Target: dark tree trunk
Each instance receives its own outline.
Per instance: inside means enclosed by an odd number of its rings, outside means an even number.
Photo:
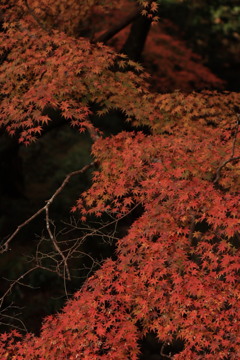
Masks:
[[[126,54],[131,60],[136,61],[141,61],[141,57],[143,49],[144,49],[145,42],[150,29],[151,23],[151,19],[145,16],[140,16],[140,17],[136,19],[133,23],[131,27],[130,33],[121,51],[122,52]]]

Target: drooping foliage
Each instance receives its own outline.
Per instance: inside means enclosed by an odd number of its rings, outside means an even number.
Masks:
[[[89,118],[92,103],[98,103],[100,115],[113,108],[121,110],[135,127],[144,125],[150,130],[147,136],[142,131],[124,132],[105,138],[95,136],[91,154],[100,166],[94,173],[92,186],[82,194],[72,210],[80,212],[82,221],[87,221],[88,215],[94,214],[99,217],[106,212],[117,219],[138,205],[142,212],[131,226],[126,236],[118,240],[116,260],[107,259],[102,266],[67,303],[62,313],[45,319],[39,337],[30,334],[19,339],[19,333],[1,334],[0,359],[53,359],[110,360],[137,359],[140,353],[139,340],[150,331],[155,333],[161,343],[170,343],[177,339],[182,341],[184,349],[171,358],[176,359],[238,359],[240,355],[239,326],[239,202],[240,198],[239,165],[240,156],[239,145],[240,97],[238,93],[208,91],[184,94],[178,91],[168,94],[156,94],[149,91],[141,67],[103,44],[96,44],[76,35],[78,16],[70,20],[72,11],[86,18],[89,11],[96,5],[102,11],[110,11],[111,6],[120,6],[121,2],[94,1],[28,2],[20,1],[7,2],[2,11],[5,18],[1,49],[3,60],[0,68],[1,98],[0,124],[11,134],[17,134],[21,142],[30,143],[51,119],[43,114],[48,106],[60,109],[64,118],[72,125],[97,133]],[[149,2],[140,2],[145,9]]]

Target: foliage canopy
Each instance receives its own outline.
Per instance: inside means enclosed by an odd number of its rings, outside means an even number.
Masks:
[[[133,222],[126,236],[117,240],[117,260],[107,259],[96,273],[87,280],[83,286],[66,305],[60,314],[46,318],[39,337],[29,334],[21,338],[17,332],[1,334],[0,359],[53,359],[110,360],[137,359],[139,355],[139,340],[151,330],[163,344],[179,339],[184,343],[183,350],[174,355],[172,359],[240,359],[239,325],[239,211],[239,164],[240,156],[239,145],[240,97],[238,93],[218,91],[155,93],[148,87],[149,78],[140,65],[107,45],[79,35],[98,13],[105,19],[124,5],[122,1],[93,0],[87,1],[3,0],[1,7],[3,16],[3,30],[0,34],[1,65],[0,70],[0,125],[11,135],[18,136],[20,142],[31,144],[51,121],[47,108],[59,109],[64,120],[81,131],[88,130],[93,138],[92,155],[98,167],[93,176],[91,188],[81,194],[72,211],[79,211],[84,222],[91,213],[100,217],[106,212],[119,219],[136,206],[141,207],[141,215]],[[97,115],[102,116],[112,109],[119,109],[137,130],[130,132],[123,131],[115,136],[104,137],[91,121],[92,104],[97,104]],[[158,4],[153,1],[138,1],[136,5],[143,15],[154,19]],[[211,84],[223,84],[212,73]],[[144,126],[149,129],[148,134],[137,129]]]

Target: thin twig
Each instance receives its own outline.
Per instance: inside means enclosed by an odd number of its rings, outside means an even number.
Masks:
[[[90,255],[80,251],[78,249],[82,243],[86,240],[87,237],[92,236],[99,236],[103,237],[106,235],[100,230],[102,230],[112,224],[118,225],[117,224],[120,219],[116,219],[113,221],[100,227],[100,228],[92,230],[91,232],[84,235],[80,238],[75,240],[72,246],[67,249],[62,251],[59,247],[58,245],[55,237],[51,231],[50,228],[49,218],[46,215],[46,220],[48,232],[51,240],[54,245],[55,248],[58,253],[62,258],[64,266],[64,275],[66,271],[67,277],[66,277],[69,281],[71,279],[70,274],[70,272],[68,266],[68,259],[73,257],[74,254],[78,253],[82,255],[84,255],[90,258],[91,259],[93,264],[97,262],[90,256]],[[131,213],[139,204],[138,202],[128,213],[123,215],[121,218],[122,219]],[[61,265],[61,262],[60,265],[58,262],[58,269]],[[108,236],[111,237],[111,235]],[[75,229],[77,228],[76,226]],[[65,275],[64,278],[65,279]]]
[[[3,313],[5,310],[5,309],[0,312],[0,324],[6,326],[11,327],[18,330],[27,332],[27,329],[23,321],[17,317],[20,313],[13,316],[8,315]],[[1,320],[4,319],[4,318],[10,321],[19,322],[22,326],[22,327],[12,324],[9,322],[5,322]],[[11,306],[7,307],[10,308],[10,307]]]

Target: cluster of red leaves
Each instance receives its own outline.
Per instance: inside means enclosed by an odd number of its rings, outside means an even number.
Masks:
[[[84,216],[90,213],[100,214],[105,211],[117,216],[127,213],[135,203],[140,203],[144,211],[140,218],[134,222],[127,236],[119,240],[117,249],[118,257],[116,261],[107,260],[103,265],[66,306],[62,314],[46,319],[40,337],[28,337],[19,343],[7,345],[3,354],[16,354],[16,359],[109,359],[137,359],[139,351],[138,339],[149,331],[154,331],[160,340],[169,342],[177,338],[184,340],[184,349],[180,354],[174,355],[174,359],[238,359],[240,350],[239,335],[239,252],[231,243],[239,231],[239,185],[236,164],[229,163],[222,169],[221,178],[218,184],[213,182],[218,168],[223,161],[230,158],[234,139],[236,148],[235,157],[239,156],[239,141],[236,137],[236,120],[233,115],[211,123],[212,115],[209,111],[209,118],[205,115],[205,123],[184,117],[182,121],[176,117],[172,132],[146,136],[141,133],[124,133],[105,139],[100,139],[94,144],[93,155],[101,165],[101,170],[95,173],[92,187],[79,199],[78,206]],[[214,95],[218,98],[226,99],[227,95]],[[197,95],[193,93],[192,98],[197,102]],[[208,99],[207,95],[203,94],[202,99]],[[200,228],[205,222],[204,231]],[[141,329],[136,324],[141,324]]]
[[[60,109],[63,117],[70,122],[72,126],[78,126],[80,130],[85,128],[92,129],[92,125],[88,118],[90,112],[89,107],[89,102],[98,103],[101,108],[100,115],[112,108],[119,108],[130,117],[140,117],[142,102],[137,96],[144,91],[143,74],[136,75],[131,71],[113,71],[112,67],[117,61],[120,69],[129,65],[133,67],[138,66],[122,55],[118,55],[103,44],[91,45],[89,41],[82,38],[76,39],[56,30],[50,36],[43,29],[30,28],[26,18],[19,21],[18,26],[4,24],[6,32],[0,34],[0,51],[2,55],[8,54],[0,69],[0,94],[1,98],[0,111],[0,126],[5,127],[8,133],[12,135],[17,133],[21,142],[29,143],[35,139],[35,135],[41,133],[43,125],[48,123],[50,119],[48,115],[43,115],[43,111],[49,107]],[[129,108],[129,98],[137,99]],[[149,107],[146,100],[146,111]]]
[[[145,87],[142,74],[138,76],[130,71],[113,71],[108,67],[118,62],[119,68],[128,66],[130,62],[103,45],[92,45],[86,40],[73,38],[55,30],[51,36],[30,27],[26,17],[13,26],[8,24],[5,33],[1,34],[3,50],[10,49],[7,59],[0,67],[1,99],[1,123],[10,132],[21,131],[20,140],[27,142],[33,139],[33,134],[42,130],[35,127],[50,120],[41,116],[42,110],[47,106],[59,107],[65,119],[70,118],[73,125],[90,127],[88,101],[97,101],[105,111],[113,107],[122,109],[135,125],[148,125],[153,134],[147,136],[140,132],[134,133],[123,132],[115,136],[97,140],[93,147],[93,155],[100,165],[100,169],[94,174],[92,187],[81,196],[75,208],[81,212],[83,220],[91,213],[101,216],[105,211],[118,218],[126,214],[137,204],[141,205],[142,214],[132,225],[127,235],[117,242],[117,257],[115,261],[108,259],[64,308],[62,313],[45,319],[39,338],[29,334],[17,342],[12,334],[2,334],[0,341],[0,358],[8,360],[54,360],[58,359],[105,360],[137,359],[139,352],[138,340],[148,332],[153,330],[161,342],[181,339],[184,343],[184,350],[172,357],[177,360],[226,359],[236,360],[240,358],[239,323],[239,250],[234,245],[239,237],[239,195],[240,191],[238,162],[240,157],[238,131],[240,96],[235,93],[204,92],[185,95],[178,92],[161,95],[150,94]]]
[[[144,209],[143,215],[133,224],[127,236],[118,242],[118,268],[122,272],[114,281],[119,285],[114,285],[123,297],[127,294],[127,303],[132,304],[129,311],[136,321],[140,321],[144,332],[155,331],[161,341],[170,341],[175,338],[184,339],[185,349],[173,359],[200,359],[204,358],[209,359],[238,359],[240,350],[239,335],[239,251],[232,246],[232,240],[239,237],[239,195],[240,189],[238,164],[229,162],[222,170],[218,185],[215,181],[218,169],[224,161],[231,158],[234,146],[234,156],[239,159],[239,140],[236,133],[238,129],[237,122],[239,116],[234,111],[234,105],[239,104],[239,95],[210,93],[185,95],[176,93],[171,95],[162,95],[156,101],[164,112],[153,125],[155,134],[150,136],[122,133],[114,137],[98,141],[93,148],[93,154],[101,164],[101,171],[96,173],[93,180],[94,184],[79,200],[78,205],[84,216],[88,213],[100,214],[105,211],[121,216],[129,211],[133,204],[140,203]],[[169,117],[165,123],[164,115]]]
[[[46,0],[16,0],[1,0],[1,7],[7,8],[7,13],[5,16],[6,21],[10,23],[14,23],[24,16],[28,13],[30,16],[27,20],[35,26],[37,21],[41,21],[42,25],[48,30],[57,29],[66,33],[69,35],[77,35],[79,31],[89,24],[90,18],[100,13],[103,16],[113,10],[121,7],[121,3],[117,0],[110,1],[100,0],[83,1],[73,0],[64,1]]]

